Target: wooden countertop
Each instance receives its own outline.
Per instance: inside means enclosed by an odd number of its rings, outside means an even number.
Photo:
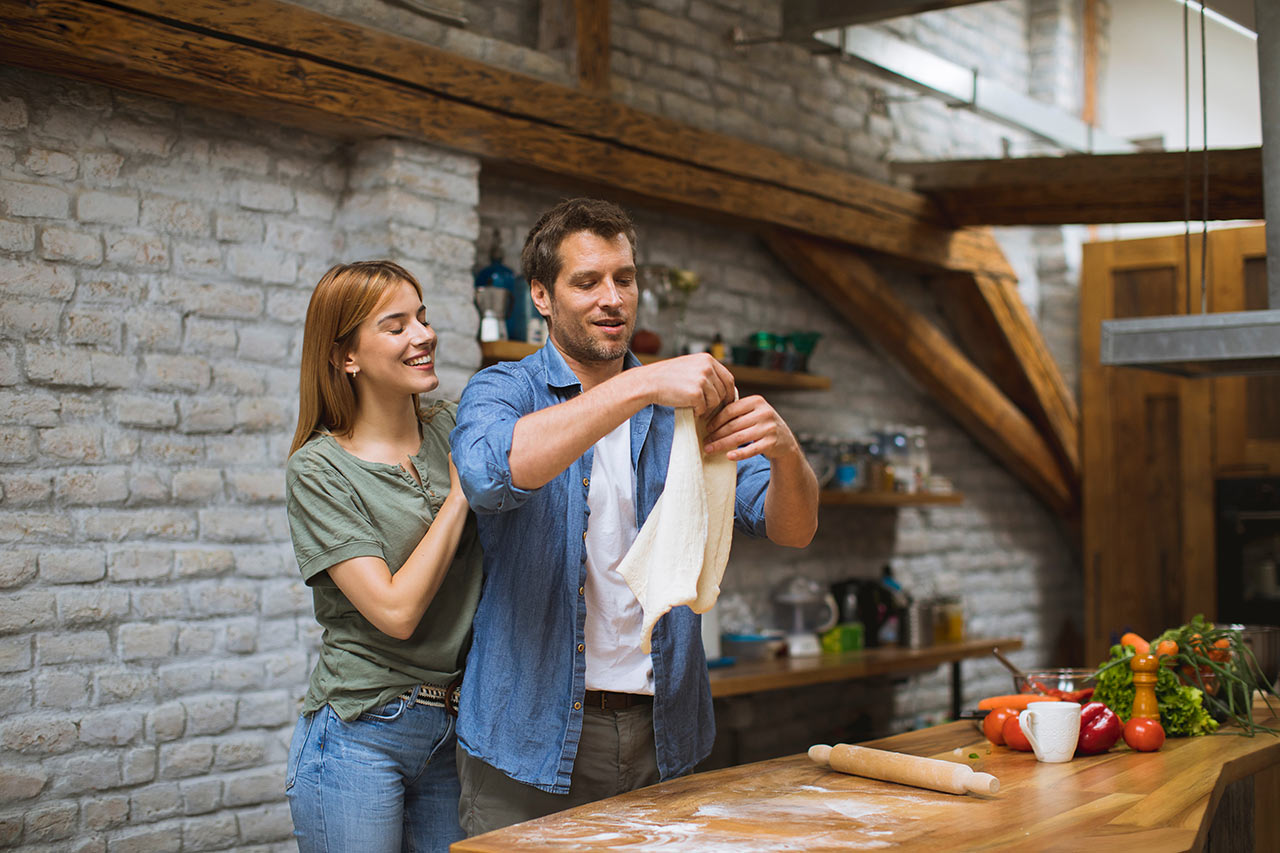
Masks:
[[[968,639],[957,643],[939,644],[915,650],[898,647],[881,647],[840,654],[809,657],[786,657],[760,661],[740,662],[728,667],[712,669],[709,673],[713,698],[725,697],[748,693],[935,668],[941,664],[990,655],[992,648],[997,647],[1005,651],[1022,648],[1022,640],[1014,637]]]
[[[1056,765],[1038,763],[1033,755],[987,745],[972,722],[961,721],[865,744],[912,754],[957,760],[955,748],[981,755],[981,768],[1001,780],[1000,793],[989,797],[951,795],[850,776],[819,767],[802,755],[693,775],[453,844],[453,853],[505,853],[512,851],[694,850],[699,851],[806,851],[847,849],[1070,851],[1129,853],[1202,849],[1214,811],[1227,784],[1265,770],[1269,779],[1280,765],[1280,737],[1265,734],[1250,738],[1232,734],[1170,739],[1158,753],[1134,753],[1122,744],[1108,753]],[[1265,712],[1257,716],[1275,728],[1280,719]],[[1274,809],[1274,803],[1258,802],[1258,809]]]

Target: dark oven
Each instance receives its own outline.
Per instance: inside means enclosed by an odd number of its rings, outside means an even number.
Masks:
[[[1280,476],[1217,480],[1215,493],[1218,596],[1218,621],[1260,625],[1280,625]]]

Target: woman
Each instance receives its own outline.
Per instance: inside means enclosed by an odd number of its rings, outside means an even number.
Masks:
[[[408,271],[389,261],[370,261],[332,267],[317,284],[308,307],[302,345],[299,419],[287,468],[287,509],[295,552],[323,631],[321,648],[291,743],[286,786],[300,851],[360,851],[443,850],[463,836],[458,823],[453,700],[469,644],[471,620],[480,592],[480,550],[448,448],[457,407],[443,402],[420,408],[419,396],[437,388],[434,359],[437,337],[427,322],[419,284]]]

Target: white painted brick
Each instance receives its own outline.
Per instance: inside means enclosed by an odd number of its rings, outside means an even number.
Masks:
[[[182,502],[205,502],[222,494],[222,475],[220,469],[192,469],[174,473],[172,489],[174,500]]]
[[[53,494],[53,478],[49,472],[36,472],[18,471],[11,474],[0,474],[0,494],[6,506],[13,508],[33,506],[49,502]],[[4,586],[2,579],[0,579],[0,586]]]
[[[138,199],[133,194],[102,191],[84,191],[77,197],[76,216],[80,221],[88,223],[102,223],[114,225],[132,226],[138,223],[140,209]]]
[[[124,502],[129,496],[127,471],[122,468],[81,468],[63,471],[56,479],[57,496],[69,505],[100,505]]]
[[[108,632],[100,630],[89,630],[77,632],[63,632],[55,634],[41,634],[36,637],[37,659],[42,665],[64,663],[92,662],[109,659],[111,655],[111,645]]]
[[[149,671],[145,672],[133,668],[111,667],[99,667],[94,669],[94,696],[95,704],[100,705],[123,702],[146,701],[153,697],[154,678]]]
[[[176,426],[178,418],[175,405],[172,399],[137,395],[119,396],[115,402],[115,418],[120,424],[157,428]]]
[[[177,647],[179,656],[194,656],[211,654],[215,652],[217,647],[218,632],[214,627],[205,625],[181,625],[179,629]]]
[[[288,359],[293,339],[294,330],[274,324],[254,324],[242,326],[239,331],[237,355],[241,360],[281,363]]]
[[[82,462],[93,463],[101,461],[104,456],[102,444],[102,430],[98,427],[86,425],[71,425],[39,430],[40,450],[42,454],[71,462]]]
[[[216,850],[226,849],[234,844],[238,837],[238,826],[236,816],[229,812],[189,818],[182,822],[183,849],[195,851]]]
[[[185,741],[163,744],[159,752],[159,774],[161,778],[168,779],[188,777],[207,773],[212,766],[214,757],[214,744],[206,741]]]
[[[208,209],[202,204],[189,198],[177,198],[161,196],[147,196],[142,199],[140,223],[146,229],[175,235],[199,237],[208,235],[210,231],[210,215]]]
[[[201,275],[220,276],[223,266],[222,248],[217,244],[208,242],[197,242],[175,239],[172,246],[175,270],[188,276]]]
[[[189,815],[208,813],[219,808],[222,803],[222,780],[215,778],[197,778],[179,782],[179,789],[182,793],[184,814]]]
[[[157,390],[199,391],[207,387],[210,381],[211,373],[208,362],[198,357],[155,354],[143,356],[143,381],[146,387]]]
[[[271,471],[236,471],[228,473],[228,480],[233,494],[239,501],[247,503],[276,502],[284,502],[284,478],[281,470]]]
[[[0,220],[0,250],[15,252],[26,252],[34,249],[35,239],[35,228],[31,224],[9,220]]]
[[[233,727],[235,720],[236,699],[232,696],[213,695],[198,697],[184,703],[187,722],[185,733],[186,737],[218,734],[227,731]]]
[[[258,397],[238,401],[236,408],[236,424],[247,431],[278,430],[292,421],[278,398]]]
[[[115,750],[107,751],[87,751],[45,760],[45,765],[53,771],[50,793],[58,798],[69,798],[88,793],[108,790],[121,785],[120,761]]]
[[[279,769],[263,770],[235,774],[226,780],[224,801],[227,806],[236,807],[283,800],[284,794],[280,782]]]
[[[195,532],[195,519],[187,512],[155,509],[137,510],[112,510],[95,513],[84,520],[84,530],[89,539],[118,541],[131,538],[154,538],[180,540],[189,539]]]
[[[132,591],[132,606],[134,616],[145,619],[174,618],[188,613],[185,591],[177,587],[162,587],[158,588],[142,588]]]
[[[35,704],[39,707],[65,709],[84,707],[88,705],[91,697],[89,690],[89,676],[84,670],[77,669],[42,669],[35,677]]]
[[[121,339],[122,325],[118,315],[108,312],[79,309],[69,309],[64,318],[64,338],[67,343],[78,344],[91,344],[109,347],[115,349],[119,347]]]
[[[182,840],[181,829],[177,824],[161,824],[127,829],[112,836],[108,853],[164,853],[181,849]]]
[[[9,216],[33,218],[66,218],[70,205],[70,195],[64,190],[49,185],[8,180],[0,180],[0,206]]]
[[[121,782],[126,785],[135,785],[152,781],[156,775],[158,752],[154,747],[138,747],[125,752],[121,760]]]
[[[259,843],[276,842],[287,845],[293,828],[289,807],[286,803],[278,803],[258,809],[243,809],[237,812],[241,841],[248,843]]]
[[[200,437],[180,435],[170,432],[160,432],[154,435],[144,437],[142,444],[142,456],[145,461],[167,464],[181,464],[200,462],[205,456],[204,442]]]
[[[35,590],[26,592],[6,593],[6,606],[0,610],[0,634],[10,634],[50,627],[56,624],[55,597],[52,592],[44,590]]]
[[[303,190],[295,191],[296,204],[296,213],[299,217],[322,220],[327,222],[332,220],[336,210],[336,205],[333,197],[325,193]]]
[[[197,664],[180,664],[161,667],[159,671],[159,692],[162,697],[184,697],[197,692],[207,691],[213,685],[213,671],[207,662]]]
[[[26,583],[36,576],[37,565],[37,556],[38,552],[34,550],[28,551],[6,549],[0,552],[0,588],[12,588]]]
[[[41,580],[46,583],[59,584],[88,583],[102,579],[105,575],[106,565],[105,555],[98,549],[55,549],[41,550],[39,557],[39,571]]]
[[[113,795],[104,797],[89,799],[83,802],[81,814],[86,828],[92,831],[102,831],[119,827],[126,824],[129,812],[129,798],[125,795]]]
[[[179,430],[185,433],[229,432],[234,425],[234,403],[227,397],[198,397],[193,399],[184,399],[179,401]]]
[[[81,627],[106,622],[111,623],[120,621],[129,614],[130,600],[128,591],[116,589],[70,589],[61,591],[57,595],[57,606],[60,623],[65,626]]]
[[[61,306],[58,302],[46,301],[35,302],[15,299],[5,296],[0,302],[0,334],[10,339],[33,338],[43,339],[55,336],[61,314]]]
[[[292,284],[297,280],[298,260],[293,253],[270,248],[237,245],[229,248],[227,255],[227,267],[235,276],[252,281],[259,281],[269,284]]]
[[[158,236],[133,233],[106,234],[106,260],[110,263],[129,269],[148,270],[163,270],[168,268],[170,260],[167,240]]]
[[[183,281],[164,281],[159,284],[160,301],[208,317],[247,319],[259,316],[265,300],[261,288],[241,285],[223,284],[199,284]]]
[[[75,288],[75,276],[71,268],[47,263],[0,257],[0,291],[6,296],[28,297],[42,299],[69,300]]]
[[[29,636],[0,638],[0,673],[24,672],[30,670],[32,665],[32,642]]]
[[[215,215],[215,234],[218,240],[226,242],[258,242],[263,239],[264,231],[264,221],[261,214],[246,212],[242,210],[233,211],[218,211]]]
[[[0,129],[7,130],[18,130],[28,126],[28,115],[25,102],[19,97],[2,97],[0,101]]]
[[[36,449],[36,431],[30,427],[20,426],[2,426],[0,430],[0,462],[13,463],[30,461],[35,457]]]
[[[111,152],[94,151],[83,155],[81,159],[81,178],[93,185],[111,185],[116,182],[125,159],[121,155]]]
[[[119,656],[122,660],[157,659],[166,658],[172,655],[176,643],[177,627],[171,624],[135,624],[122,625],[118,631]]]
[[[0,422],[44,427],[57,426],[60,422],[61,403],[56,395],[34,391],[0,391]]]
[[[290,212],[294,207],[293,191],[288,186],[258,181],[239,181],[237,195],[240,206],[252,210],[271,212]]]
[[[259,604],[258,589],[257,584],[224,580],[216,583],[206,583],[192,588],[189,594],[192,610],[198,616],[235,616],[246,613],[257,612]]]
[[[240,695],[237,702],[236,724],[240,729],[255,728],[280,728],[291,724],[297,717],[297,700],[288,690],[274,690]]]
[[[142,581],[155,580],[168,577],[172,570],[173,560],[173,552],[168,550],[145,548],[127,548],[114,551],[110,556],[108,570],[110,579],[114,581]]]
[[[89,386],[93,385],[90,358],[87,350],[66,347],[32,344],[27,349],[27,372],[29,379],[36,383],[54,385]]]
[[[199,529],[201,538],[212,542],[261,542],[270,540],[269,526],[261,511],[257,509],[242,508],[212,508],[199,511]]]

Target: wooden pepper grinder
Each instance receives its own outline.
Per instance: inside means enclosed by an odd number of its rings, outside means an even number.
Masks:
[[[1152,654],[1140,654],[1134,656],[1130,662],[1135,690],[1135,694],[1131,718],[1146,718],[1159,721],[1159,710],[1155,692],[1155,686],[1158,680],[1158,657]]]

